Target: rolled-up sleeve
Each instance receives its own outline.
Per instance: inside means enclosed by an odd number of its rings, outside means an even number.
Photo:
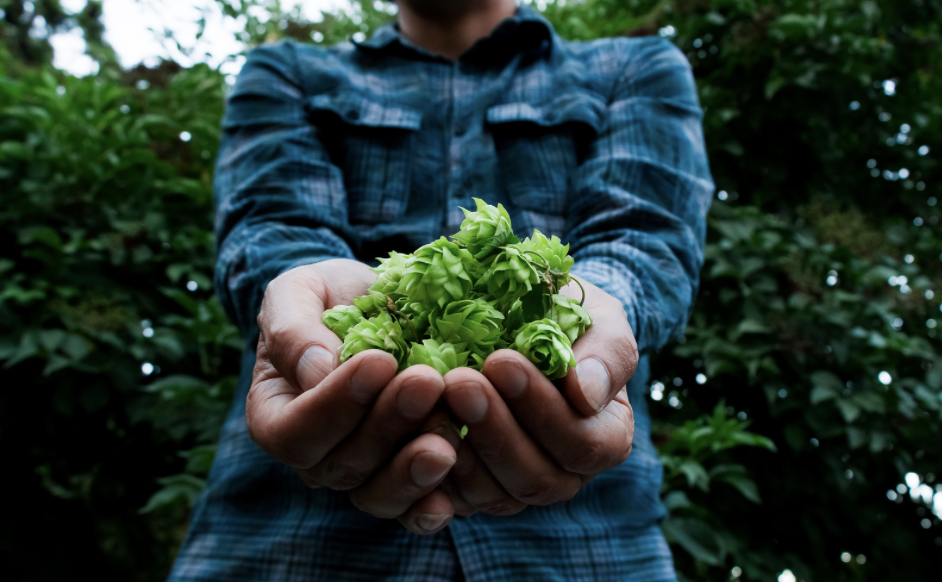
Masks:
[[[705,221],[714,189],[703,140],[702,115],[690,66],[684,55],[671,42],[650,38],[633,47],[610,98],[607,123],[592,144],[584,162],[579,167],[568,205],[569,237],[576,262],[575,273],[621,301],[642,352],[659,347],[683,333],[698,286],[706,231]]]
[[[216,212],[215,229],[218,245],[215,279],[215,288],[229,316],[245,335],[253,332],[266,285],[281,273],[295,267],[333,258],[354,258],[348,242],[339,235],[346,223],[346,200],[342,172],[334,165],[314,126],[305,119],[303,90],[293,43],[283,43],[257,48],[250,54],[230,96],[223,122],[223,132],[214,185]]]

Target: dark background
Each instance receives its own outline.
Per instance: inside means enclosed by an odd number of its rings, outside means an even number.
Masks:
[[[719,191],[711,215],[701,294],[686,335],[656,355],[651,393],[656,441],[667,468],[663,496],[671,511],[664,528],[686,580],[927,580],[937,574],[942,542],[942,463],[942,365],[937,328],[942,257],[939,219],[942,94],[941,4],[936,0],[573,0],[545,4],[545,13],[565,38],[666,35],[687,53],[698,80],[711,163]],[[214,441],[231,396],[242,340],[226,320],[211,288],[213,254],[211,178],[227,86],[223,73],[201,64],[187,69],[171,62],[123,71],[102,38],[99,2],[71,15],[54,0],[0,0],[0,432],[4,448],[5,516],[0,522],[0,558],[12,580],[61,580],[89,570],[102,579],[149,581],[165,578],[214,455]],[[366,2],[314,24],[278,10],[275,1],[220,2],[232,17],[244,16],[246,49],[287,35],[308,42],[335,43],[389,20],[389,4]],[[54,69],[44,33],[81,27],[100,72],[77,79]],[[270,10],[263,22],[247,12],[254,5]]]

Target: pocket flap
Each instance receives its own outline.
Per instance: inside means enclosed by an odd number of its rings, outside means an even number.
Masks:
[[[397,104],[382,102],[368,98],[361,94],[352,92],[317,95],[309,98],[305,105],[305,109],[309,116],[315,116],[319,113],[329,113],[335,115],[348,124],[358,126],[396,129],[417,130],[421,128],[422,113],[417,110]]]
[[[532,123],[542,127],[550,127],[574,122],[588,125],[597,133],[601,131],[608,107],[602,97],[587,91],[569,91],[538,104],[532,104],[528,102],[512,102],[493,106],[487,109],[487,120],[488,124]]]

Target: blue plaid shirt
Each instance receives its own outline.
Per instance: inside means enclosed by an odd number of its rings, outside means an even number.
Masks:
[[[216,180],[219,251],[215,287],[229,315],[249,338],[257,337],[255,320],[267,282],[288,269],[330,258],[370,260],[394,250],[405,252],[456,231],[473,196],[505,205],[521,238],[536,228],[570,242],[576,273],[622,301],[642,352],[658,347],[682,332],[696,292],[703,253],[705,218],[713,190],[702,135],[701,112],[689,63],[671,43],[657,38],[609,39],[585,43],[562,41],[536,12],[523,8],[454,63],[409,44],[394,25],[379,29],[370,41],[326,48],[289,43],[260,47],[251,53],[228,102]],[[648,368],[645,357],[627,388],[637,424],[630,460],[590,481],[570,502],[528,509],[516,516],[456,518],[444,532],[424,538],[405,531],[397,522],[377,519],[356,510],[343,493],[305,488],[294,472],[265,455],[248,437],[243,413],[254,361],[254,342],[249,342],[233,408],[226,422],[207,490],[198,504],[170,580],[568,580],[674,581],[671,554],[657,526],[665,511],[658,500],[662,470],[652,445],[645,396]]]

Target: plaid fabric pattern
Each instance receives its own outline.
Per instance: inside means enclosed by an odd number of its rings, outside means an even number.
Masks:
[[[253,50],[229,99],[216,178],[218,257],[215,287],[228,313],[248,338],[258,337],[255,320],[267,282],[286,270],[330,258],[372,259],[393,250],[405,252],[456,231],[463,217],[457,206],[473,207],[472,196],[506,205],[521,238],[536,228],[570,242],[578,274],[622,301],[643,352],[658,347],[682,332],[696,292],[703,251],[706,215],[713,190],[701,129],[701,113],[689,64],[681,52],[662,39],[609,39],[585,43],[564,42],[537,13],[524,7],[455,63],[430,54],[404,40],[393,25],[379,30],[370,41],[324,48],[286,42]],[[659,498],[662,470],[651,441],[645,394],[649,373],[645,357],[628,387],[636,422],[634,451],[627,462],[593,479],[573,500],[548,507],[531,507],[516,516],[456,518],[444,532],[426,538],[356,511],[342,493],[306,489],[292,472],[262,453],[248,437],[243,413],[254,360],[254,341],[249,342],[232,410],[224,428],[216,460],[170,580],[195,580],[616,580],[650,582],[675,580],[670,553],[657,525],[664,514]]]

